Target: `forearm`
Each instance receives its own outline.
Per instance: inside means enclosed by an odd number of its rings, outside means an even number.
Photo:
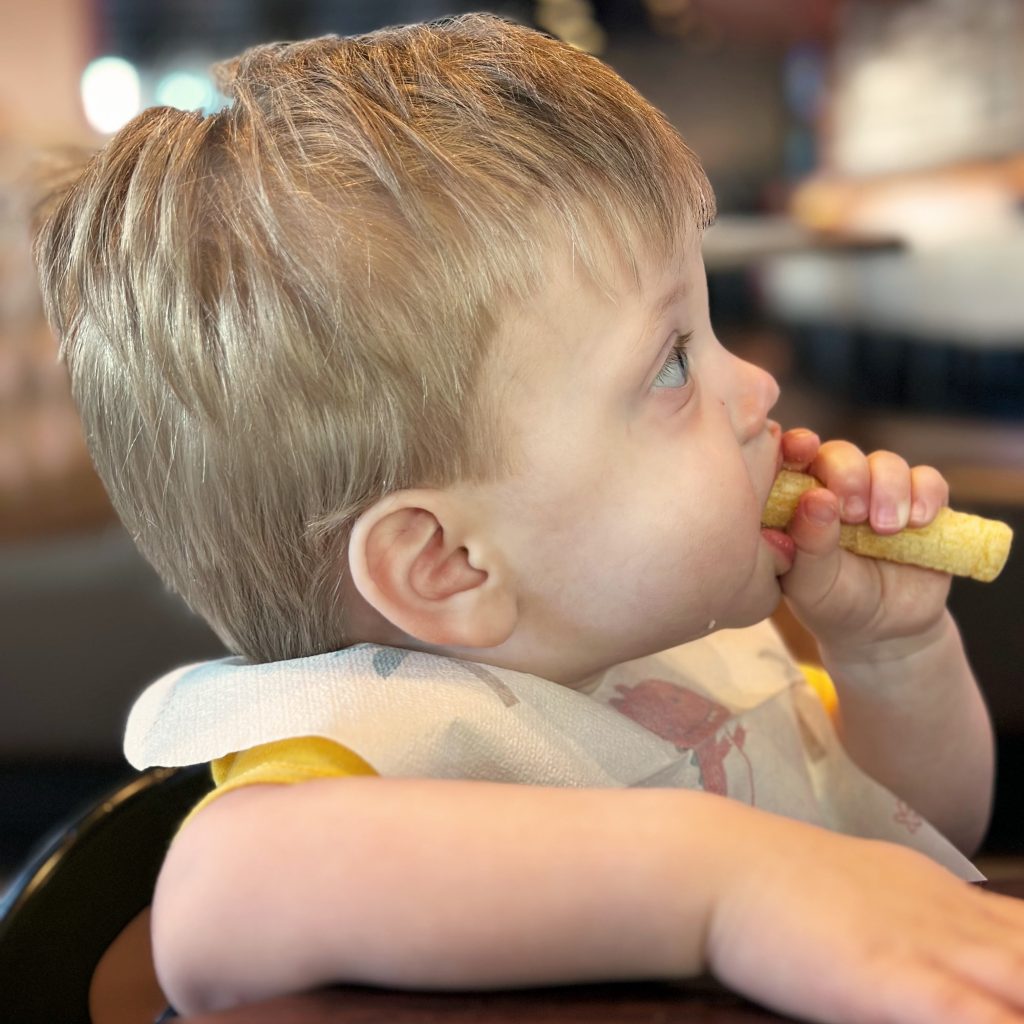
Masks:
[[[674,790],[556,790],[478,783],[346,778],[285,788],[259,787],[229,795],[202,812],[174,843],[161,877],[154,909],[154,949],[160,980],[180,1011],[206,1010],[327,983],[346,981],[404,987],[465,988],[692,975],[705,969],[704,941],[715,895],[728,875],[746,869],[752,843],[740,834],[753,816],[781,829],[801,827],[708,794]]]
[[[962,997],[966,1020],[977,1007],[961,963],[992,963],[993,987],[1005,987],[1021,925],[1012,908],[998,905],[908,848],[839,835],[700,791],[547,789],[474,782],[358,778],[321,780],[290,787],[256,786],[230,794],[201,811],[173,843],[158,884],[153,909],[153,955],[163,989],[179,1011],[195,1014],[331,983],[457,990],[629,979],[682,978],[707,970],[734,989],[800,1020],[889,1020],[898,1001],[924,1010],[912,1019],[945,1019]]]
[[[974,852],[984,835],[990,814],[994,769],[994,745],[990,719],[952,618],[947,611],[931,632],[924,647],[919,641],[887,641],[854,651],[822,645],[822,660],[836,684],[840,708],[838,729],[846,750],[864,771],[905,800],[966,853]]]

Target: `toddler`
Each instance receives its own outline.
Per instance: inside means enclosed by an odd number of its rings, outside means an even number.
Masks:
[[[695,975],[706,971],[765,1005],[821,1022],[1024,1020],[1024,905],[964,885],[990,809],[993,753],[988,716],[946,605],[947,576],[858,558],[838,548],[839,523],[868,521],[880,533],[930,522],[949,495],[937,471],[780,426],[768,417],[779,393],[772,376],[723,350],[710,326],[700,244],[715,205],[699,163],[661,116],[602,63],[542,35],[486,15],[361,36],[255,47],[222,69],[230,106],[210,116],[157,107],[130,122],[51,203],[36,244],[43,285],[95,461],[121,517],[146,557],[238,656],[177,671],[148,689],[132,712],[125,749],[135,765],[212,762],[218,788],[186,822],[168,852],[153,904],[154,957],[163,988],[180,1012],[201,1012],[334,981],[453,989]],[[834,689],[815,696],[765,621],[783,596],[816,638]],[[760,528],[761,508],[781,465],[812,471],[827,487],[805,495],[787,533]]]

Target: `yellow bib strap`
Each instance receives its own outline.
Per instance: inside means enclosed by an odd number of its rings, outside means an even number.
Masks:
[[[291,784],[320,778],[354,776],[374,776],[378,774],[368,763],[351,750],[333,741],[318,737],[301,737],[267,743],[219,758],[211,763],[211,771],[216,788],[206,795],[190,813],[183,824],[187,824],[196,813],[227,792],[253,784]]]
[[[798,666],[808,683],[817,695],[829,716],[835,721],[838,710],[838,699],[834,685],[828,673],[821,667],[800,662]]]

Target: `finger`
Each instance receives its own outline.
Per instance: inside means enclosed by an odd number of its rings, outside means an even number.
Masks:
[[[988,918],[993,922],[1011,929],[1024,945],[1024,901],[1016,898],[972,886],[970,891],[983,906]]]
[[[872,1007],[880,1020],[905,1022],[909,1024],[933,1024],[940,1021],[944,1024],[1019,1024],[1021,1018],[1017,1012],[996,996],[952,975],[933,963],[924,962],[920,964],[900,964],[898,970],[888,970],[884,976],[873,979]]]
[[[891,534],[906,528],[909,519],[911,504],[911,472],[906,460],[892,452],[878,451],[868,456],[871,480],[869,520],[872,530],[880,534]]]
[[[973,905],[957,911],[962,936],[959,943],[946,943],[947,960],[950,966],[1008,1000],[1024,1008],[1024,901],[972,887],[969,891]]]
[[[1011,949],[1008,942],[998,943],[989,941],[976,943],[958,948],[949,954],[950,967],[975,984],[1013,1005],[1024,1008],[1024,985],[1021,980],[1024,969],[1024,959],[1019,950]]]
[[[820,480],[838,497],[841,519],[848,523],[859,523],[868,519],[871,478],[868,460],[860,449],[847,441],[829,441],[822,445],[810,468],[810,472]]]
[[[795,428],[785,432],[781,439],[781,444],[785,468],[797,471],[804,471],[811,463],[817,454],[821,442],[817,434],[805,428]]]
[[[927,525],[934,519],[939,509],[949,504],[949,486],[942,474],[932,466],[918,466],[911,469],[911,510],[908,525],[915,528]]]
[[[833,586],[840,568],[839,529],[839,510],[837,497],[826,489],[817,488],[802,494],[796,510],[787,528],[787,532],[794,542],[797,551],[792,568],[781,579],[783,592],[801,602],[808,603],[821,600]]]

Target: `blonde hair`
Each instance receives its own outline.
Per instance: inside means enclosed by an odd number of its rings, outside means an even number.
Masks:
[[[608,67],[548,37],[490,16],[472,15],[360,36],[257,46],[219,69],[231,105],[209,116],[166,108],[145,110],[93,157],[77,180],[53,200],[35,245],[48,315],[59,336],[94,462],[126,527],[166,582],[208,621],[228,647],[258,662],[302,656],[351,644],[338,595],[349,528],[359,514],[385,493],[411,486],[440,486],[501,471],[501,424],[488,419],[473,386],[503,310],[538,287],[552,226],[575,245],[583,263],[597,269],[601,243],[641,237],[646,251],[668,254],[682,232],[711,218],[714,199],[696,159],[662,117]]]

